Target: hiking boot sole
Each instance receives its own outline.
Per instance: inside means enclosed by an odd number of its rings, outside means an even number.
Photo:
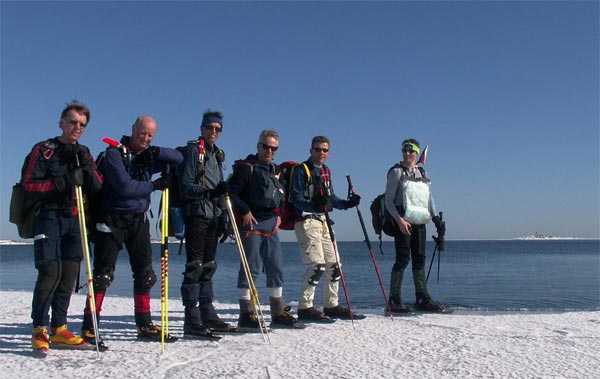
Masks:
[[[61,343],[56,343],[56,342],[50,344],[50,348],[54,350],[54,349],[59,350],[94,350],[96,349],[95,345],[90,344],[86,342],[78,345],[72,345]]]

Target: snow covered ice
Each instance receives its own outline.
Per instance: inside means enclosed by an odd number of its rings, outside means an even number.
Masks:
[[[107,297],[103,305],[101,333],[110,349],[98,357],[95,351],[50,350],[44,359],[35,358],[30,345],[31,321],[31,292],[0,291],[0,354],[0,377],[30,378],[288,378],[600,378],[600,311],[554,313],[490,312],[458,311],[449,315],[423,314],[390,318],[383,315],[383,309],[355,309],[368,315],[367,319],[355,322],[355,331],[350,321],[338,320],[335,324],[321,325],[311,324],[304,330],[275,330],[270,333],[272,344],[264,343],[260,334],[226,335],[218,342],[179,339],[176,343],[166,344],[162,354],[160,343],[137,342],[133,314],[133,299],[121,297]],[[169,302],[169,333],[182,336],[183,308],[178,298]],[[81,325],[85,295],[75,294],[70,307],[69,328],[77,333]],[[237,304],[215,303],[225,321],[235,323],[238,315]],[[152,299],[154,323],[160,321],[160,301]],[[268,307],[264,307],[265,315],[269,321]]]

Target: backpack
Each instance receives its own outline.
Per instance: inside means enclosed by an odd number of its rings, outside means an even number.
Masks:
[[[9,221],[17,226],[18,233],[20,237],[25,239],[34,237],[34,232],[35,218],[39,213],[42,201],[33,196],[28,194],[22,186],[21,182],[23,178],[31,153],[29,153],[25,158],[21,172],[21,181],[13,185],[11,197],[10,208]],[[55,145],[49,140],[44,145],[45,149],[55,150]]]
[[[169,201],[168,236],[172,237],[176,237],[179,241],[183,241],[185,234],[184,212],[183,207],[185,203],[185,199],[180,190],[179,181],[180,174],[178,166],[176,169],[169,172],[171,178],[169,188]],[[162,212],[163,192],[161,195],[159,209],[159,217],[157,221],[157,228],[159,228],[162,221]],[[183,154],[186,147],[184,146],[179,146],[174,149]]]
[[[294,225],[297,219],[297,211],[293,206],[290,199],[293,186],[293,176],[296,167],[301,166],[304,168],[308,179],[310,182],[311,174],[309,168],[305,163],[300,163],[293,161],[285,161],[279,165],[281,169],[281,173],[280,180],[285,188],[284,206],[281,217],[281,223],[278,229],[287,230],[294,230]]]
[[[397,228],[397,223],[391,216],[385,207],[385,193],[384,193],[377,196],[372,202],[370,208],[372,219],[372,225],[375,232],[379,237],[380,243],[380,247],[381,249],[382,237],[382,232],[388,236],[392,237],[396,234]],[[387,176],[393,169],[403,167],[399,164],[396,164],[388,170]],[[422,176],[425,177],[424,169],[419,166],[418,168]]]

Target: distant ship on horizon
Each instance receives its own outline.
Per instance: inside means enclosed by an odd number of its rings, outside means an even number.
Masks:
[[[561,237],[549,235],[540,234],[537,232],[534,233],[536,234],[527,236],[514,238],[517,240],[562,240],[575,239],[577,238],[571,237]]]

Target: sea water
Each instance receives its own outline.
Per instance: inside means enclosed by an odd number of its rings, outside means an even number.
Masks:
[[[484,241],[446,241],[446,250],[432,259],[435,244],[427,242],[427,270],[433,262],[428,283],[429,292],[434,299],[448,306],[461,309],[539,311],[600,310],[600,240],[545,240],[539,241],[488,240]],[[343,272],[352,307],[358,309],[384,307],[384,297],[375,268],[374,261],[378,267],[385,292],[389,293],[390,272],[395,259],[393,242],[385,241],[382,246],[384,254],[379,251],[378,241],[373,241],[373,259],[365,242],[339,242],[338,247],[343,265]],[[37,274],[33,266],[33,245],[2,245],[0,249],[0,290],[33,290]],[[237,303],[237,279],[240,259],[236,244],[226,243],[219,245],[217,255],[218,269],[214,277],[215,301]],[[284,241],[285,282],[284,294],[288,303],[297,302],[305,266],[300,261],[297,243]],[[127,251],[123,250],[119,256],[114,281],[107,291],[107,295],[132,296],[133,281]],[[180,288],[185,262],[185,252],[179,256],[179,244],[171,243],[169,247],[169,283],[170,301],[180,299]],[[414,286],[409,262],[402,288],[406,304],[414,304]],[[154,267],[159,279],[152,291],[153,299],[160,296],[160,244],[153,244]],[[264,272],[255,282],[263,304],[268,303]],[[318,288],[315,303],[321,307],[321,283]],[[346,305],[345,293],[340,285],[340,303]],[[85,265],[82,264],[80,283],[85,284]]]

